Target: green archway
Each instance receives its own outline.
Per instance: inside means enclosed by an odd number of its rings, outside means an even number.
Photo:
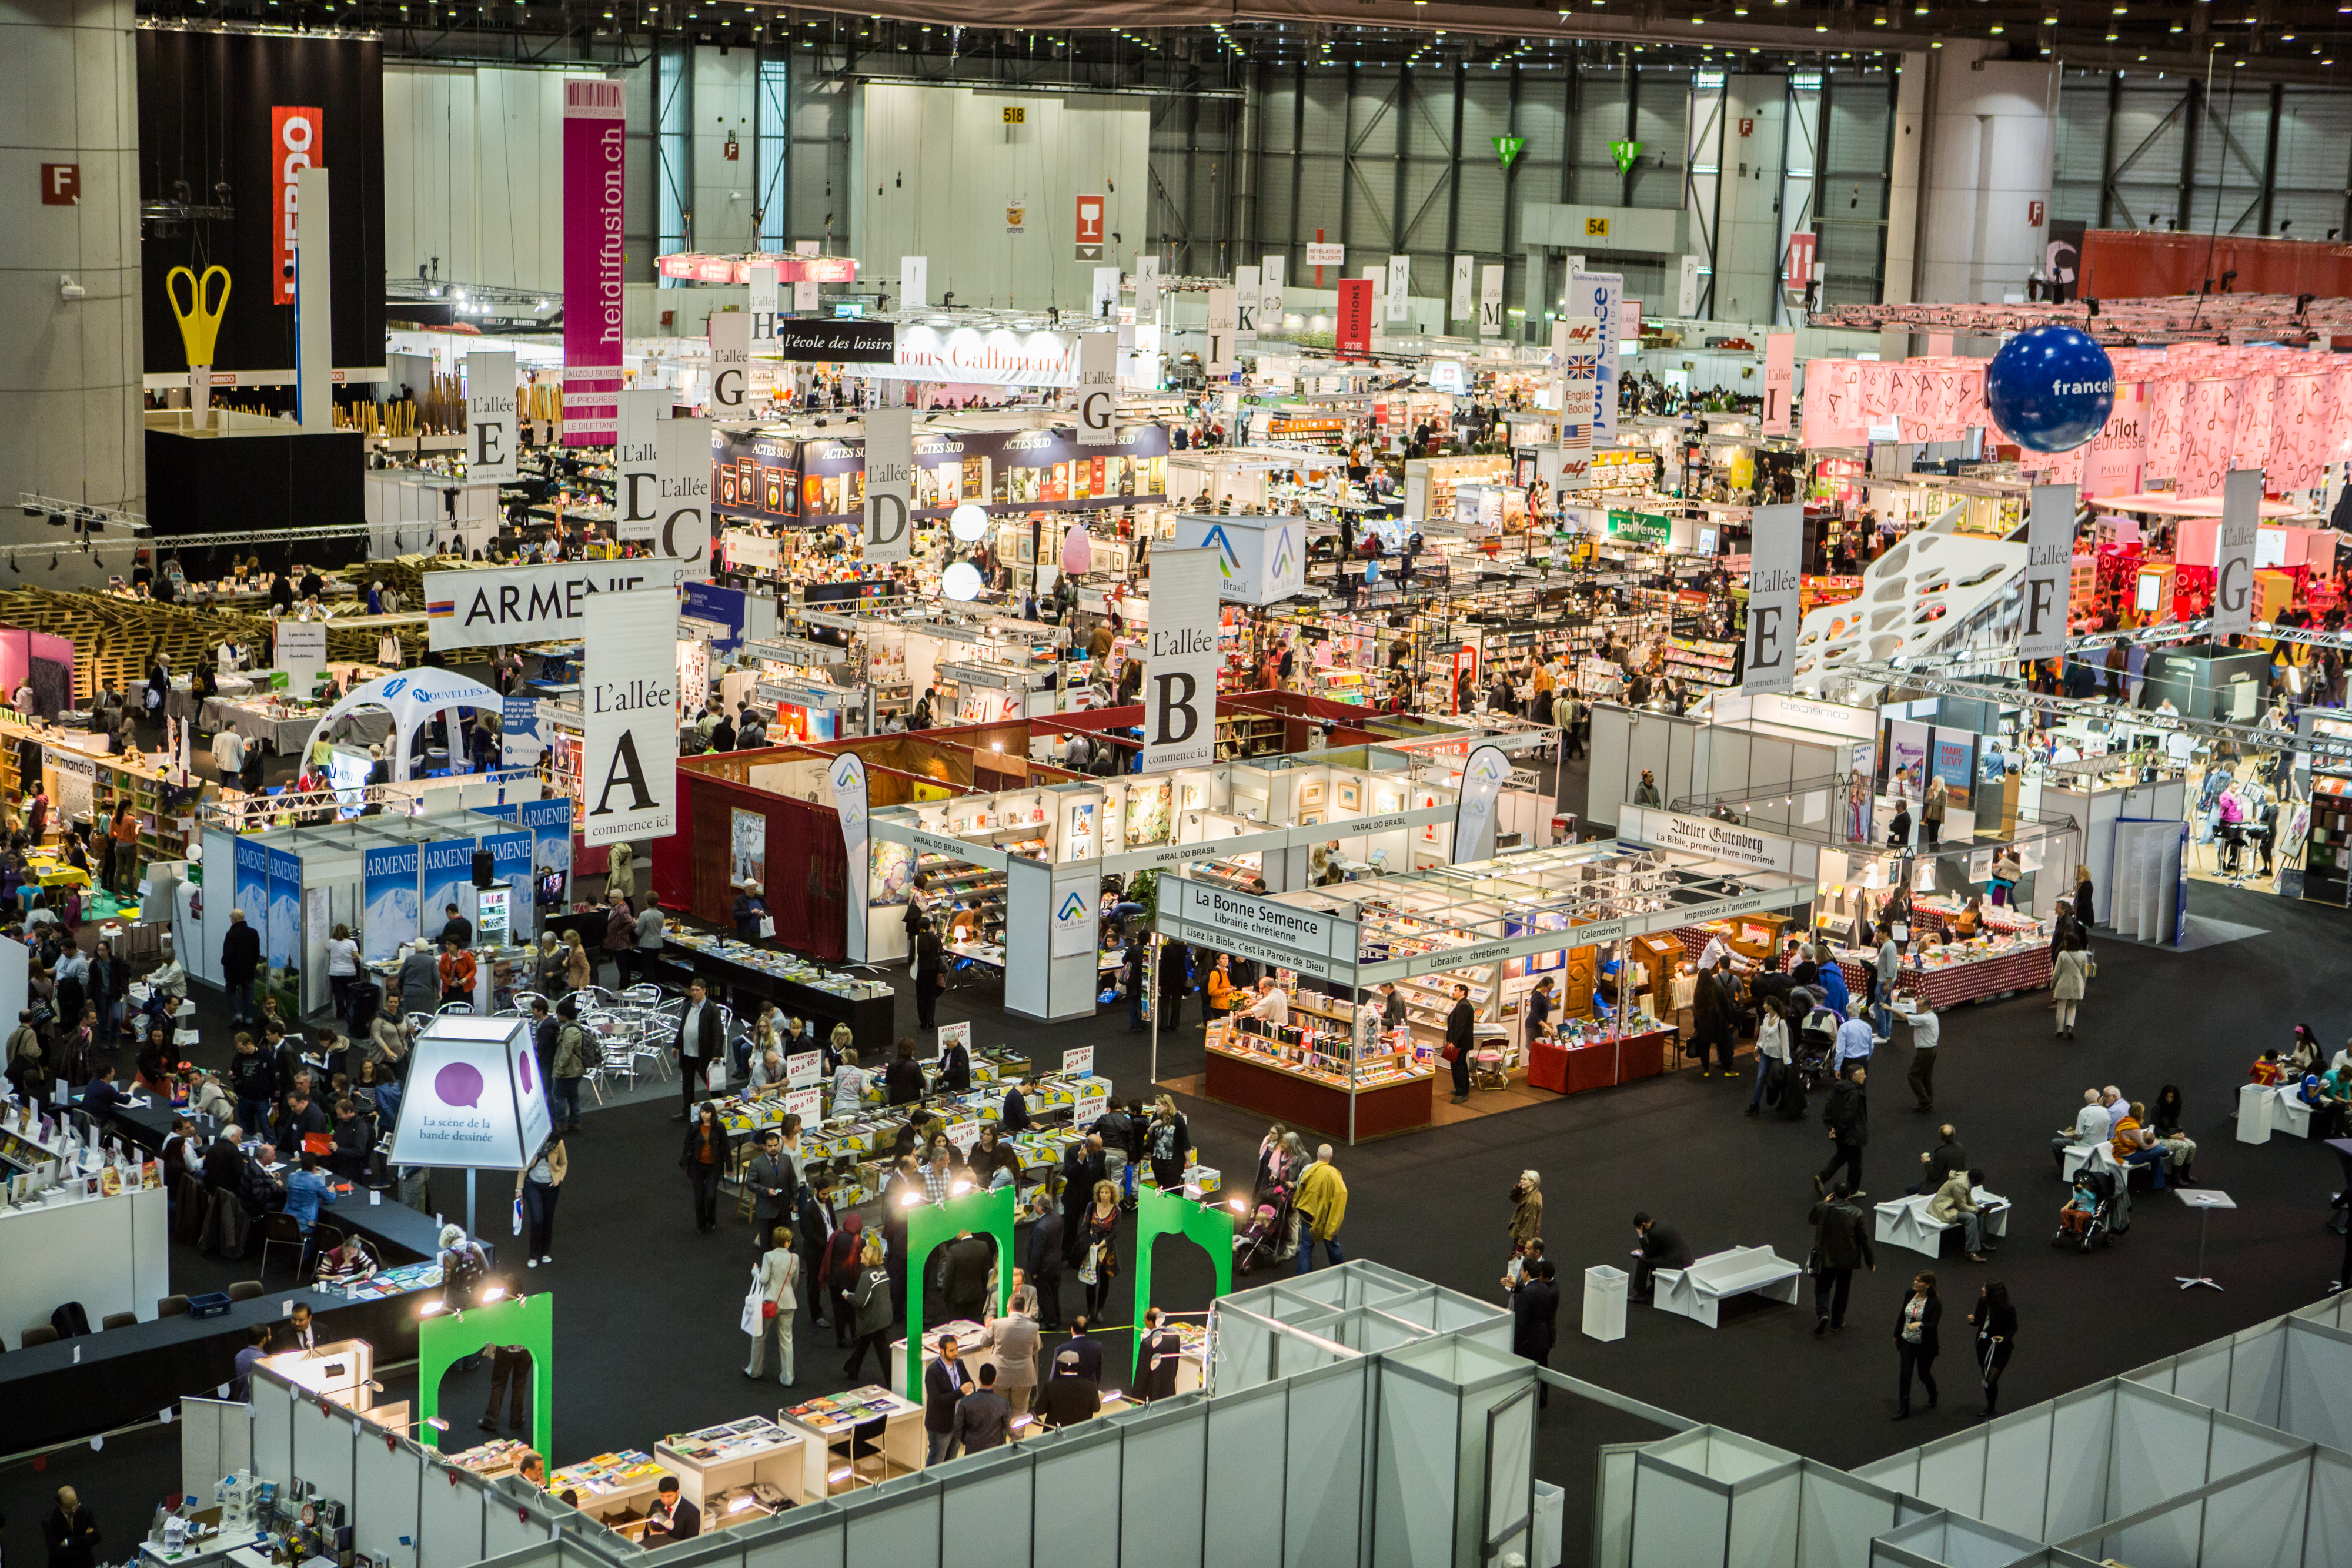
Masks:
[[[936,1204],[918,1204],[908,1214],[907,1344],[905,1397],[920,1403],[925,1359],[922,1342],[926,1320],[924,1289],[927,1260],[933,1250],[965,1231],[993,1237],[998,1246],[998,1279],[997,1311],[1001,1314],[1010,1292],[1011,1273],[1017,1255],[1014,1228],[1019,1198],[1014,1185],[968,1192]]]
[[[443,1375],[456,1362],[495,1346],[520,1345],[531,1356],[533,1448],[547,1458],[551,1443],[552,1295],[540,1291],[461,1310],[445,1310],[422,1318],[419,1328],[417,1413],[421,1423],[437,1416],[438,1393]],[[419,1426],[419,1439],[437,1448],[439,1434],[429,1426]]]
[[[1214,1297],[1233,1291],[1234,1215],[1223,1206],[1205,1204],[1149,1186],[1139,1186],[1133,1323],[1134,1353],[1139,1354],[1144,1312],[1150,1304],[1153,1245],[1161,1235],[1178,1235],[1192,1240],[1210,1254],[1215,1277]]]

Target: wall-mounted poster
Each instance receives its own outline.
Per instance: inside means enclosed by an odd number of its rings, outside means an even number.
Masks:
[[[363,956],[370,962],[385,962],[397,956],[400,946],[419,936],[418,872],[420,852],[415,844],[365,851],[363,855],[362,933]]]
[[[1933,734],[1933,776],[1942,779],[1947,787],[1948,808],[1955,810],[1970,810],[1976,771],[1975,759],[1978,737],[1970,732],[1937,728]]]
[[[1928,726],[1903,720],[1889,720],[1886,726],[1887,749],[1882,792],[1915,804],[1920,800],[1925,782],[1930,734]]]
[[[731,812],[730,878],[737,886],[756,882],[763,888],[766,884],[765,854],[766,819],[762,813],[735,808]]]
[[[868,902],[871,906],[904,905],[909,900],[914,870],[912,851],[908,845],[889,841],[873,841],[869,845],[870,860]]]

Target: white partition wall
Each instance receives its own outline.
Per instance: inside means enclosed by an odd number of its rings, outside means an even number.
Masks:
[[[208,1507],[217,1483],[228,1475],[244,1473],[250,1468],[253,1425],[249,1409],[245,1404],[184,1396],[180,1403],[182,1450],[182,1491]]]
[[[355,1456],[354,1495],[360,1500],[353,1512],[354,1551],[386,1568],[419,1568],[418,1536],[420,1497],[425,1467],[422,1449],[403,1437],[387,1443],[372,1437],[359,1444]]]

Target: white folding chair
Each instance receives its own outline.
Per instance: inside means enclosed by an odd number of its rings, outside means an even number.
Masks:
[[[436,1009],[435,1016],[456,1014],[471,1015],[474,1010],[472,1003],[467,1001],[448,1002]]]

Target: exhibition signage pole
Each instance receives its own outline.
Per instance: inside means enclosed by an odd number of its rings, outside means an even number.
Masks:
[[[624,83],[614,79],[579,78],[565,79],[562,134],[563,211],[564,361],[562,440],[566,445],[610,445],[617,440],[617,400],[623,381],[624,205],[625,148]]]
[[[2034,485],[2031,494],[2027,538],[2029,558],[2022,583],[2022,622],[2018,650],[2020,658],[2043,659],[2063,652],[2069,639],[2070,597],[2076,508],[2075,485]]]
[[[2264,476],[2261,469],[2236,469],[2225,474],[2221,513],[2217,537],[2211,633],[2216,638],[2250,630],[2252,625],[2252,590]]]

